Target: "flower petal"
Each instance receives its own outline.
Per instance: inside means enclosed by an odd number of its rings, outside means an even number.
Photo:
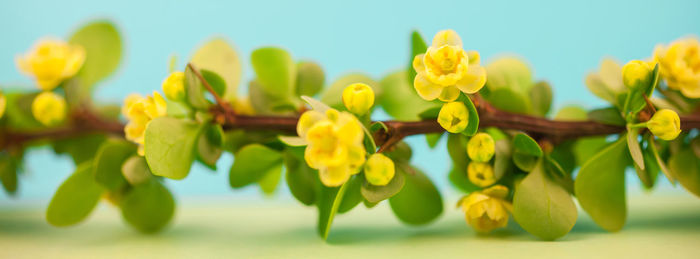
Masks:
[[[462,47],[462,43],[461,39],[457,33],[453,30],[449,29],[447,30],[443,30],[436,33],[434,37],[432,42],[432,46],[437,47],[445,45],[457,46]]]
[[[412,63],[413,67],[416,72],[416,73],[420,74],[425,72],[425,67],[424,60],[425,54],[420,54],[415,56]]]
[[[459,97],[460,92],[458,88],[454,86],[447,86],[449,87],[444,87],[439,97],[438,97],[440,101],[447,102],[451,102],[455,100]]]
[[[341,185],[346,182],[349,178],[351,174],[350,168],[347,166],[339,166],[335,167],[325,167],[319,169],[319,174],[321,182],[326,186],[331,187],[336,187]]]
[[[460,81],[458,81],[456,86],[463,92],[468,94],[472,94],[478,92],[484,85],[486,81],[486,70],[482,66],[476,65],[469,65],[467,72]]]
[[[428,101],[431,101],[437,98],[441,94],[443,90],[442,86],[435,84],[431,82],[422,74],[418,74],[414,80],[414,87],[420,97]]]

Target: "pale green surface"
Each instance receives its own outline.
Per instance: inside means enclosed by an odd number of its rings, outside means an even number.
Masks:
[[[631,199],[628,225],[619,233],[606,233],[592,223],[583,212],[572,232],[557,242],[543,242],[526,233],[511,222],[508,230],[502,230],[490,236],[476,236],[465,224],[460,211],[452,208],[453,199],[447,201],[446,212],[435,224],[422,228],[413,228],[401,225],[391,214],[385,202],[373,210],[359,209],[336,218],[327,245],[317,237],[315,227],[316,209],[294,205],[289,202],[266,201],[258,204],[250,201],[220,200],[204,204],[197,200],[184,200],[178,211],[175,224],[159,235],[142,235],[124,225],[115,209],[104,205],[84,224],[74,228],[57,229],[44,222],[42,213],[35,209],[14,209],[6,207],[0,212],[0,258],[181,258],[248,258],[252,257],[317,258],[365,258],[369,257],[390,258],[496,257],[639,258],[697,258],[700,254],[700,200],[689,194],[640,194]]]

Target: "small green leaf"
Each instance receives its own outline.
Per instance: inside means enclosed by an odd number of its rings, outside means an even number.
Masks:
[[[136,153],[136,146],[132,143],[124,140],[110,139],[103,143],[96,153],[92,168],[92,172],[95,178],[95,181],[104,187],[109,190],[116,190],[122,187],[126,182],[121,171],[122,163]]]
[[[338,109],[345,109],[342,100],[342,93],[345,88],[350,85],[356,83],[362,83],[366,84],[372,88],[375,93],[375,100],[380,100],[384,97],[381,94],[382,92],[379,86],[379,84],[370,77],[364,74],[358,73],[351,73],[342,76],[336,80],[327,87],[321,96],[320,100],[324,103],[333,108]]]
[[[81,46],[85,49],[86,57],[81,69],[76,76],[80,80],[81,88],[85,91],[91,89],[95,83],[107,77],[115,71],[120,63],[122,50],[122,43],[120,35],[116,27],[110,21],[97,21],[86,25],[74,33],[68,41],[72,44],[76,44]]]
[[[620,126],[625,126],[626,122],[624,118],[621,115],[620,111],[615,107],[606,107],[608,108],[595,109],[589,112],[588,113],[587,117],[594,121],[599,122],[604,124]]]
[[[645,169],[643,155],[639,143],[638,139],[639,133],[639,129],[630,129],[628,126],[627,140],[628,148],[631,156],[636,166],[643,170]]]
[[[700,163],[690,148],[684,148],[673,154],[669,159],[669,168],[671,172],[682,186],[687,190],[700,198]]]
[[[543,162],[540,160],[532,172],[531,172],[518,184],[513,197],[513,216],[520,226],[530,233],[545,240],[553,240],[561,237],[567,234],[573,227],[577,218],[577,209],[569,193],[563,188],[551,180],[547,175],[543,166]]]
[[[675,186],[676,182],[675,178],[659,154],[658,150],[656,147],[655,141],[653,136],[648,137],[648,143],[649,145],[648,149],[651,150],[653,156],[659,166],[659,168],[664,174],[671,183]]]
[[[532,171],[535,167],[539,158],[535,156],[530,155],[518,152],[514,152],[512,156],[514,164],[520,169],[526,172],[528,172]]]
[[[203,162],[207,166],[215,170],[216,168],[216,163],[222,154],[223,152],[223,143],[224,133],[221,125],[217,124],[210,124],[212,125],[205,126],[205,130],[201,133],[197,142],[197,149],[198,159]]]
[[[441,111],[441,106],[437,106],[439,107],[432,107],[427,109],[423,111],[418,114],[418,117],[423,120],[432,120],[436,119],[439,115],[440,109]]]
[[[197,142],[204,125],[186,120],[167,117],[158,117],[149,122],[145,132],[145,157],[151,170],[154,175],[167,177],[173,179],[184,179],[189,173],[191,165],[195,158],[195,150]]]
[[[318,226],[318,232],[321,237],[326,240],[330,231],[331,225],[341,203],[349,182],[346,183],[339,187],[327,187],[319,182],[320,188],[317,205],[319,213]]]
[[[575,182],[575,193],[580,205],[591,217],[599,226],[608,231],[614,232],[619,230],[624,226],[626,219],[625,177],[625,168],[629,165],[631,159],[626,144],[626,136],[621,136],[619,140],[611,144],[592,157],[581,167]]]
[[[120,205],[122,212],[122,217],[132,226],[138,230],[145,233],[151,233],[159,231],[169,223],[173,217],[175,209],[175,202],[172,195],[169,190],[158,181],[150,181],[145,184],[134,186],[124,197]]]
[[[555,120],[564,121],[583,121],[588,119],[586,110],[583,108],[579,106],[575,105],[570,105],[562,108],[557,113],[554,118]]]
[[[313,96],[317,94],[323,87],[325,80],[325,75],[323,70],[320,65],[314,62],[310,61],[302,61],[297,64],[296,89],[296,96]]]
[[[233,166],[231,168],[229,177],[230,185],[234,188],[240,188],[252,183],[259,181],[263,177],[265,173],[279,166],[282,161],[282,156],[280,152],[269,148],[260,144],[250,144],[240,149],[235,155]]]
[[[550,85],[545,81],[540,81],[533,85],[532,89],[530,91],[530,101],[532,105],[534,115],[544,116],[549,112],[552,101],[552,90]]]
[[[416,30],[413,30],[411,34],[411,54],[408,61],[408,72],[407,76],[408,82],[413,82],[416,75],[416,72],[413,67],[413,61],[416,55],[425,53],[427,49],[427,45],[420,33]]]
[[[362,185],[361,192],[363,197],[368,201],[372,203],[377,203],[381,201],[389,198],[393,196],[399,192],[403,187],[405,183],[405,178],[404,173],[400,167],[396,167],[396,172],[393,178],[387,185],[383,186],[377,186],[373,185],[366,181]]]
[[[428,223],[437,218],[443,212],[443,203],[442,198],[438,190],[426,175],[416,168],[411,168],[415,171],[415,175],[405,174],[405,183],[403,188],[399,192],[389,199],[392,210],[399,220],[410,225],[420,225]]]
[[[236,97],[242,74],[242,68],[238,54],[235,50],[232,45],[222,38],[214,38],[206,43],[193,54],[191,61],[198,69],[208,70],[222,76],[225,83],[224,98],[228,100],[232,100]]]
[[[361,189],[364,181],[365,182],[364,178],[360,173],[351,177],[348,181],[346,189],[340,205],[337,212],[341,214],[349,211],[359,204],[359,203],[363,201],[363,197],[361,193]]]
[[[292,195],[301,202],[306,205],[311,205],[315,203],[317,198],[317,187],[316,183],[319,181],[316,170],[309,167],[303,159],[303,148],[299,148],[298,155],[294,154],[294,150],[287,148],[283,154],[286,171],[286,181]]]
[[[201,81],[189,66],[185,70],[185,90],[188,103],[193,107],[202,110],[206,110],[212,105],[205,97],[204,93],[205,89]]]
[[[289,146],[297,147],[298,146],[306,146],[307,144],[305,140],[297,136],[289,136],[279,135],[278,138],[281,142]]]
[[[427,143],[430,148],[435,148],[440,140],[444,134],[440,133],[433,133],[431,134],[425,134],[426,143]]]
[[[455,166],[453,166],[448,175],[448,179],[453,186],[462,191],[466,193],[470,193],[482,189],[481,187],[475,185],[468,179],[467,170],[466,168],[460,169]]]
[[[540,147],[536,141],[529,136],[523,133],[519,133],[514,136],[513,140],[513,144],[514,152],[534,156],[541,157],[543,153]]]
[[[280,48],[272,47],[265,47],[254,50],[251,56],[251,63],[256,75],[256,79],[264,91],[268,94],[280,97],[291,97],[294,93],[295,89],[293,88],[296,81],[296,66],[293,61],[291,56],[287,51]]]
[[[402,120],[417,120],[426,117],[421,117],[421,113],[431,108],[436,108],[434,115],[430,118],[436,118],[440,107],[434,103],[423,100],[417,93],[413,86],[413,78],[409,81],[406,80],[408,72],[401,70],[386,75],[379,83],[382,92],[390,94],[384,94],[376,99],[376,104],[381,105],[382,109],[395,119]],[[411,67],[410,71],[414,71]]]
[[[54,152],[58,154],[69,154],[76,165],[89,160],[92,160],[95,156],[102,143],[107,139],[105,135],[101,134],[89,134],[78,137],[55,140],[52,144]]]
[[[529,66],[522,58],[510,56],[505,56],[492,61],[487,64],[485,68],[488,76],[488,79],[486,83],[486,88],[491,91],[503,88],[520,93],[526,93],[533,84],[532,77],[532,72]],[[525,110],[521,110],[518,112],[522,112]]]
[[[92,172],[92,162],[85,162],[77,166],[73,174],[61,184],[52,198],[46,212],[46,219],[51,225],[58,226],[67,226],[77,224],[86,218],[96,206],[104,190],[94,179]]]
[[[531,105],[528,99],[524,95],[509,88],[498,88],[494,90],[491,90],[486,99],[490,103],[495,107],[508,112],[523,114],[527,114],[531,113]],[[489,81],[491,78],[489,76]]]
[[[510,141],[503,139],[495,142],[494,166],[494,176],[497,181],[503,177],[510,168],[511,164],[510,162],[512,154],[512,147]]]
[[[325,113],[327,110],[331,109],[328,105],[313,98],[306,96],[302,96],[301,98],[314,110],[315,110],[321,113]]]
[[[200,72],[202,76],[206,81],[219,96],[224,96],[227,88],[226,86],[226,82],[221,76],[214,72],[209,70],[204,69],[200,69]],[[202,92],[208,92],[202,82],[202,84],[201,88]]]
[[[465,172],[469,161],[468,156],[466,149],[467,141],[466,137],[464,135],[460,134],[449,133],[447,140],[447,149],[448,153],[456,168]]]
[[[121,169],[122,174],[129,184],[134,185],[132,186],[139,185],[145,183],[149,181],[153,178],[145,158],[141,156],[136,155],[129,158],[122,164]]]
[[[11,156],[7,155],[0,155],[0,180],[2,183],[4,189],[7,193],[11,195],[15,193],[17,189],[17,162]]]
[[[463,100],[464,103],[467,108],[468,114],[469,114],[467,127],[465,129],[462,133],[467,135],[468,136],[472,136],[477,133],[479,125],[479,117],[478,112],[475,107],[471,100],[467,95]]]
[[[585,77],[585,83],[589,90],[594,94],[602,99],[607,101],[612,104],[616,104],[617,102],[616,95],[618,94],[614,90],[610,89],[603,81],[600,75],[591,73]],[[620,77],[620,84],[622,81]]]
[[[275,166],[271,168],[266,172],[264,172],[262,178],[257,181],[263,193],[267,195],[273,195],[280,181],[282,172],[282,163],[280,163]]]

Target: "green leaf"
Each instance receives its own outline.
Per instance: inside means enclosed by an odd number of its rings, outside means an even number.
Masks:
[[[466,193],[470,193],[482,189],[481,187],[475,185],[468,179],[467,170],[466,168],[460,169],[455,166],[453,166],[448,175],[448,179],[453,186],[462,191]]]
[[[249,86],[249,95],[252,106],[257,114],[273,114],[277,115],[282,114],[289,113],[293,111],[295,112],[297,108],[302,103],[297,103],[291,99],[287,97],[280,97],[269,94],[265,92],[260,83],[254,81],[250,81]]]
[[[533,112],[535,115],[544,116],[549,112],[552,101],[552,90],[550,85],[545,81],[540,81],[533,85],[532,89],[530,91],[530,101],[532,105]]]
[[[4,155],[0,155],[0,180],[2,183],[4,189],[7,193],[11,195],[15,193],[17,189],[17,183],[18,185],[17,176],[17,162],[11,156],[2,154]]]
[[[658,150],[656,147],[655,141],[653,136],[648,137],[648,145],[649,143],[648,149],[651,151],[654,158],[659,166],[659,168],[664,174],[671,183],[675,186],[676,179],[675,178],[659,154]]]
[[[426,117],[421,117],[421,113],[431,108],[437,108],[432,118],[436,118],[440,107],[434,103],[423,100],[417,93],[413,86],[413,79],[407,82],[407,72],[402,70],[387,74],[379,83],[383,93],[390,93],[381,95],[375,103],[381,105],[382,109],[395,119],[402,120],[415,120]]]
[[[356,206],[363,201],[363,197],[361,193],[361,188],[364,182],[365,182],[364,178],[360,173],[351,177],[348,181],[346,189],[340,205],[337,212],[342,214],[348,212]]]
[[[321,97],[320,101],[335,109],[345,109],[342,100],[342,93],[345,88],[350,85],[356,83],[362,83],[366,84],[372,88],[375,93],[375,100],[380,100],[384,97],[381,95],[382,91],[380,88],[379,84],[370,77],[364,74],[358,73],[351,73],[342,76],[334,81],[330,86],[326,88]]]
[[[314,110],[315,110],[321,113],[325,113],[327,110],[331,109],[328,105],[313,98],[306,96],[302,96],[301,98]]]
[[[472,136],[477,133],[479,125],[479,117],[478,112],[475,107],[471,100],[467,95],[463,100],[464,103],[467,109],[469,115],[467,127],[465,129],[462,133],[467,135],[468,136]]]
[[[555,120],[564,121],[583,121],[588,119],[586,110],[583,108],[579,106],[575,105],[570,105],[562,108],[557,113],[554,118]]]
[[[133,143],[123,140],[115,139],[111,139],[104,142],[98,150],[93,161],[92,172],[95,178],[95,181],[104,187],[109,190],[116,190],[122,187],[126,182],[121,171],[122,165],[124,161],[136,153],[136,147]]]
[[[527,114],[531,113],[531,105],[528,99],[524,95],[509,88],[496,88],[498,89],[491,90],[486,99],[490,103],[495,107],[508,112],[523,114]],[[489,76],[489,80],[491,79]]]
[[[533,170],[536,165],[539,158],[535,156],[525,154],[518,152],[514,152],[512,156],[514,164],[520,169],[526,172],[529,172]]]
[[[175,209],[175,202],[172,195],[169,190],[158,181],[149,181],[148,183],[135,186],[125,195],[120,205],[122,212],[122,217],[132,226],[138,230],[145,233],[151,233],[159,231],[169,223],[173,217]]]
[[[594,94],[602,99],[607,101],[612,104],[617,104],[617,99],[616,97],[617,93],[606,85],[599,74],[589,73],[585,79],[585,83],[589,90]],[[622,83],[621,77],[619,82]]]
[[[427,145],[431,148],[435,148],[440,140],[444,134],[440,133],[433,133],[431,134],[425,134],[425,137]]]
[[[577,139],[574,143],[572,149],[573,153],[575,156],[576,164],[582,165],[601,150],[607,146],[608,144],[604,136],[602,137],[589,137]]]
[[[465,172],[469,161],[467,151],[466,149],[467,141],[466,137],[464,135],[460,134],[449,133],[447,140],[447,149],[448,153],[456,168]]]
[[[153,178],[145,158],[141,156],[136,155],[129,158],[123,163],[121,167],[121,171],[124,177],[128,183],[134,186],[146,183]]]
[[[513,140],[513,144],[514,152],[533,156],[540,157],[544,154],[543,153],[540,147],[536,141],[529,136],[523,133],[519,133],[514,136]]]
[[[639,143],[638,139],[639,133],[639,129],[630,129],[628,126],[627,140],[628,148],[631,156],[636,166],[643,170],[645,169],[643,155]]]
[[[46,212],[46,218],[49,223],[54,226],[67,226],[77,224],[86,218],[93,210],[99,201],[104,190],[94,179],[92,172],[92,162],[85,162],[77,166],[73,174],[61,184],[52,198]]]
[[[280,97],[290,97],[295,93],[294,85],[296,81],[296,67],[290,55],[287,51],[280,48],[272,47],[265,47],[254,50],[251,56],[251,63],[256,75],[256,81],[259,82],[263,90],[268,94]]]
[[[512,154],[512,147],[509,140],[503,139],[495,142],[494,166],[494,176],[497,181],[501,179],[506,173],[510,168],[510,162]]]
[[[205,126],[205,130],[201,133],[197,142],[197,149],[198,159],[211,169],[216,169],[216,163],[220,157],[223,152],[223,143],[224,133],[221,125],[217,124],[210,124],[212,125]]]
[[[629,153],[626,144],[626,138],[622,135],[619,140],[611,144],[592,157],[581,167],[575,182],[575,193],[580,205],[591,217],[599,226],[608,231],[614,232],[619,230],[624,226],[626,219],[625,176],[625,169],[630,163]]]
[[[105,135],[101,134],[87,134],[79,137],[60,139],[53,142],[52,145],[54,152],[58,154],[69,154],[76,165],[89,160],[92,160],[95,156],[102,143],[107,139]]]
[[[310,61],[302,61],[297,64],[296,89],[296,96],[314,96],[322,89],[325,82],[325,75],[323,70],[320,65],[314,62]]]
[[[587,113],[587,117],[594,121],[605,124],[611,125],[622,126],[626,126],[626,121],[621,115],[620,111],[615,107],[606,107],[608,108],[595,109]]]
[[[260,144],[250,144],[240,149],[235,155],[233,166],[231,168],[229,177],[230,185],[234,188],[240,188],[252,183],[259,181],[263,177],[265,173],[279,166],[282,161],[282,156],[280,152],[269,148]]]
[[[427,49],[427,45],[420,33],[416,30],[413,30],[411,34],[411,55],[408,61],[408,69],[407,80],[412,83],[416,75],[416,72],[413,67],[413,61],[416,55],[425,53]]]
[[[168,117],[158,117],[149,122],[145,132],[145,157],[151,170],[154,175],[161,176],[173,179],[184,179],[189,173],[191,165],[195,158],[195,150],[197,142],[204,125],[190,121]]]
[[[682,186],[687,190],[700,198],[700,162],[693,152],[690,148],[684,148],[673,154],[669,159],[669,168],[671,172]]]
[[[226,86],[226,82],[221,76],[214,72],[209,70],[204,69],[200,69],[200,72],[202,76],[206,81],[219,96],[224,96],[227,88]],[[201,87],[201,91],[209,93],[208,92],[202,83]]]
[[[502,88],[514,91],[518,93],[526,93],[532,85],[532,73],[528,64],[522,59],[518,57],[506,56],[494,60],[487,64],[485,68],[487,72],[488,78],[486,85],[489,91],[495,91]],[[518,112],[522,112],[526,110],[521,110]]]
[[[193,107],[202,110],[207,110],[212,105],[205,97],[204,92],[205,90],[200,79],[195,74],[193,70],[188,66],[185,70],[185,90],[188,103]]]
[[[280,163],[275,166],[271,168],[266,172],[264,172],[262,178],[257,181],[263,193],[267,195],[273,195],[280,181],[282,172],[282,163]]]
[[[400,167],[396,167],[396,172],[393,178],[387,185],[383,186],[377,186],[373,185],[366,181],[362,184],[361,191],[362,196],[368,201],[372,203],[377,203],[381,201],[389,198],[393,196],[399,192],[403,187],[405,183],[405,173]]]
[[[286,181],[292,195],[301,202],[306,205],[311,205],[315,203],[317,198],[317,186],[318,178],[316,170],[309,167],[303,159],[303,148],[299,148],[298,155],[294,154],[294,150],[287,148],[283,154],[284,158],[284,162],[286,169]]]
[[[546,174],[542,161],[540,160],[532,172],[531,172],[518,184],[513,197],[513,216],[520,226],[530,233],[544,240],[553,240],[561,237],[567,234],[573,227],[577,218],[577,209],[569,193],[561,186],[552,181]]]
[[[413,175],[409,174],[405,174],[405,183],[401,191],[389,199],[392,210],[399,220],[410,225],[419,225],[426,224],[437,218],[442,213],[443,207],[443,203],[441,195],[435,186],[425,174],[416,168],[411,168],[416,172]]]
[[[425,110],[419,113],[418,116],[421,120],[433,120],[437,118],[438,118],[440,110],[441,110],[441,106],[436,106],[438,107],[432,107]]]
[[[193,64],[199,69],[209,70],[221,76],[225,83],[225,91],[224,99],[231,100],[236,97],[242,74],[242,68],[238,54],[235,50],[232,45],[222,38],[215,38],[206,43],[196,51],[192,57],[191,62]]]
[[[305,140],[297,136],[289,136],[279,135],[278,138],[280,141],[288,146],[298,147],[299,146],[306,146],[307,144]]]
[[[326,241],[335,215],[342,201],[344,194],[349,182],[346,183],[339,187],[327,187],[319,182],[320,188],[317,205],[319,213],[318,226],[317,226],[319,235]]]
[[[68,42],[82,46],[86,52],[86,57],[82,67],[76,76],[80,81],[82,89],[88,90],[92,88],[94,84],[112,74],[117,68],[121,59],[122,47],[122,43],[120,35],[115,25],[108,21],[97,21],[86,25],[78,30],[70,38]]]

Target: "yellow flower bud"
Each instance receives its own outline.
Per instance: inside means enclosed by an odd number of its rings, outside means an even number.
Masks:
[[[492,164],[479,162],[471,161],[467,167],[467,171],[468,179],[474,184],[480,187],[486,187],[491,185],[495,183],[496,181],[494,172]]]
[[[443,105],[438,115],[437,121],[443,128],[449,132],[453,133],[457,133],[461,132],[465,130],[468,124],[469,115],[466,106],[461,102],[451,102]]]
[[[65,99],[61,96],[52,92],[43,92],[36,96],[33,102],[31,107],[32,113],[36,120],[43,124],[43,125],[50,126],[56,125],[64,120],[66,116],[66,109],[67,105]]]
[[[342,94],[342,99],[345,106],[349,111],[353,113],[358,115],[362,115],[368,112],[374,103],[375,96],[372,88],[365,84],[361,83],[356,83],[350,85],[345,88]]]
[[[469,141],[467,145],[467,152],[470,159],[477,162],[488,162],[493,156],[495,152],[495,143],[493,139],[489,134],[485,133],[478,133],[472,137]]]
[[[465,214],[465,218],[468,224],[472,226],[477,232],[483,233],[487,233],[497,228],[502,228],[507,226],[509,216],[508,212],[512,210],[512,205],[504,200],[507,188],[501,185],[497,185],[482,191],[473,192],[461,200],[459,204]]]
[[[375,153],[368,158],[364,168],[364,172],[366,180],[371,184],[377,186],[385,186],[391,181],[395,174],[395,167],[394,163],[391,159],[384,155],[379,153]]]
[[[1,91],[0,94],[0,118],[2,118],[4,114],[6,107],[6,105],[7,101],[5,96]]]
[[[647,127],[653,134],[661,139],[669,141],[675,139],[679,135],[681,131],[680,126],[680,120],[678,114],[672,110],[666,109],[662,109],[657,111],[647,123]]]
[[[81,46],[71,45],[63,41],[55,39],[44,39],[35,44],[33,48],[23,55],[17,57],[16,62],[19,69],[26,74],[34,77],[40,89],[48,91],[53,89],[57,86],[64,80],[73,76],[79,71],[85,59],[85,51]]]
[[[631,89],[639,89],[648,87],[651,83],[652,77],[652,69],[648,63],[638,60],[634,60],[629,62],[623,66],[622,73],[623,81],[624,85]]]
[[[185,95],[184,82],[185,76],[184,72],[178,71],[171,73],[162,83],[162,88],[165,95],[168,99],[175,101],[179,101],[184,99]]]

